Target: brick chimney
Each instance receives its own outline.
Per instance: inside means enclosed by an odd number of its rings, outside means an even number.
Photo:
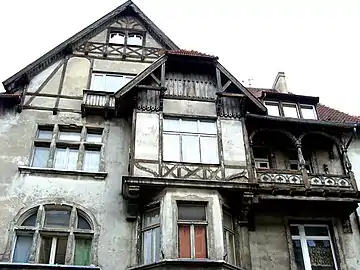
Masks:
[[[283,93],[288,93],[286,82],[285,73],[283,72],[278,72],[278,73],[273,84],[272,88],[277,90],[278,92]]]

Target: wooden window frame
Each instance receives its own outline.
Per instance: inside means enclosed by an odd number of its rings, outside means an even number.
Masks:
[[[228,228],[225,224],[224,219],[223,217],[223,221],[224,241],[224,247],[226,246],[227,248],[229,245],[229,236],[230,234],[233,239],[233,246],[232,248],[234,261],[232,263],[229,259],[229,258],[228,254],[229,250],[228,248],[225,250],[226,254],[224,256],[226,261],[227,261],[232,264],[236,265],[237,264],[236,247],[236,240],[235,225],[233,215],[228,211],[224,209],[223,210],[223,215],[224,217],[224,213],[230,216],[231,220],[232,228]]]
[[[339,270],[338,264],[337,263],[337,259],[336,252],[333,240],[329,226],[329,225],[325,224],[307,223],[299,224],[301,223],[291,223],[290,222],[289,227],[293,226],[298,228],[299,232],[299,235],[294,235],[290,234],[291,236],[291,241],[296,240],[300,241],[301,248],[303,261],[305,269],[306,270],[311,270],[312,268],[307,242],[307,240],[322,240],[329,241],[335,270]],[[306,236],[305,231],[305,227],[324,227],[327,229],[328,235],[326,236]],[[291,244],[292,248],[295,248],[292,246]]]
[[[114,93],[116,92],[106,91],[104,88],[100,90],[101,89],[93,89],[93,85],[94,77],[96,76],[100,76],[104,77],[105,83],[105,87],[106,85],[106,77],[132,77],[131,80],[136,77],[136,74],[125,73],[111,72],[93,71],[91,73],[90,81],[90,85],[89,90],[97,91],[98,92],[110,93]]]
[[[103,172],[105,168],[104,159],[105,144],[104,143],[104,128],[99,128],[83,126],[71,126],[59,125],[38,125],[36,133],[33,142],[32,153],[29,159],[29,167],[38,168],[33,166],[34,161],[35,157],[35,152],[37,147],[41,147],[48,148],[49,152],[46,163],[46,166],[40,168],[52,168],[56,170],[75,171],[83,171],[84,165],[85,150],[94,150],[99,151],[100,155],[99,162],[99,167],[98,172]],[[75,169],[71,169],[71,170],[55,168],[55,164],[56,154],[57,149],[77,149],[78,151],[76,164]],[[60,140],[59,137],[61,131],[78,132],[80,135],[80,141]],[[101,134],[101,142],[87,142],[86,139],[88,133],[92,133]],[[52,131],[51,139],[39,139],[38,137],[39,131],[44,129]]]
[[[179,160],[165,159],[163,156],[163,161],[172,162],[176,162],[191,163],[198,164],[219,165],[220,163],[219,149],[220,150],[218,139],[218,133],[217,129],[216,120],[202,119],[195,119],[183,117],[164,117],[163,121],[162,136],[167,135],[175,135],[179,137]],[[198,141],[199,157],[200,158],[199,162],[195,162],[189,161],[184,160],[184,157],[182,149],[182,136],[187,136],[185,135],[192,136],[197,136]],[[209,163],[202,161],[201,144],[201,138],[211,138],[216,140],[217,146],[217,162]],[[183,121],[196,121],[198,132],[178,131],[170,131],[164,129],[164,122],[167,120],[178,120],[179,129]],[[204,133],[199,131],[199,126],[201,122],[210,122],[214,124],[216,129],[215,133]],[[162,151],[164,152],[164,142]]]
[[[146,43],[146,31],[137,29],[117,28],[112,27],[108,28],[108,31],[106,43],[110,45],[115,45],[127,47],[127,46],[136,47],[140,48],[140,47],[144,48]],[[142,45],[128,45],[127,43],[129,34],[134,34],[143,36],[142,37]],[[124,43],[122,44],[108,42],[110,41],[110,35],[115,32],[124,34]]]
[[[180,220],[178,215],[177,221],[178,243],[178,258],[184,259],[188,257],[180,257],[180,250],[179,227],[184,225],[189,226],[190,230],[190,258],[187,259],[204,259],[208,258],[208,223],[207,218],[208,220],[207,209],[207,205],[203,203],[199,203],[179,202],[177,205],[177,209],[179,209],[179,206],[184,206],[188,207],[195,206],[202,206],[204,207],[205,215],[205,221],[189,220]],[[196,258],[195,230],[195,226],[203,226],[205,229],[205,239],[206,253],[204,258]]]
[[[279,112],[279,116],[271,115],[267,114],[270,116],[277,117],[287,117],[284,112],[284,108],[286,105],[290,105],[295,107],[297,112],[297,118],[301,119],[318,120],[318,115],[316,107],[312,104],[307,104],[292,102],[285,102],[278,100],[279,101],[271,100],[265,100],[264,103],[265,107],[267,105],[278,106]],[[312,107],[314,114],[315,118],[304,118],[301,109],[306,106],[307,107]],[[293,117],[288,117],[291,118],[295,118]]]
[[[161,222],[160,209],[160,205],[158,205],[147,209],[143,212],[141,224],[141,262],[145,264],[144,253],[145,248],[144,241],[144,236],[146,231],[152,230],[156,228],[159,228],[160,238],[161,240]],[[159,222],[156,223],[148,226],[145,226],[144,221],[146,212],[150,212],[156,210],[158,210],[159,218]],[[148,263],[153,263],[158,261],[160,260],[160,256],[159,258],[156,258],[155,254],[156,250],[156,246],[151,246],[152,257],[153,255],[154,257],[152,261]],[[158,250],[159,256],[160,254],[160,250]],[[152,237],[154,237],[153,234]]]
[[[299,104],[299,110],[301,114],[301,118],[306,119],[314,120],[318,120],[318,116],[317,111],[315,106],[310,104]],[[303,115],[302,111],[303,107],[311,107],[312,110],[314,114],[315,118],[304,118]]]

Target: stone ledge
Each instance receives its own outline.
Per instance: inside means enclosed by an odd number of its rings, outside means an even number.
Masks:
[[[173,269],[192,269],[201,270],[205,269],[228,270],[243,270],[243,268],[230,264],[222,260],[195,259],[171,259],[167,260],[162,260],[154,263],[129,267],[128,270],[134,270],[157,269],[162,270]]]
[[[45,270],[79,270],[86,269],[97,270],[101,270],[101,268],[100,267],[92,266],[84,266],[64,265],[58,265],[40,264],[20,263],[12,263],[0,262],[0,269],[4,270],[11,269],[31,269],[36,270],[40,269]]]
[[[75,170],[65,170],[50,168],[43,168],[24,166],[18,166],[19,171],[22,173],[37,173],[46,174],[65,175],[86,176],[88,176],[101,180],[105,179],[108,173],[106,172],[90,172]]]

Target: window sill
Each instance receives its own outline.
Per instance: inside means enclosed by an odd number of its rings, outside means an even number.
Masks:
[[[50,269],[69,270],[75,270],[80,269],[78,270],[84,269],[101,270],[101,268],[100,267],[92,266],[85,266],[65,265],[56,265],[46,264],[18,263],[10,263],[0,262],[0,269],[32,269],[36,270],[41,269]]]
[[[237,266],[228,263],[222,260],[199,259],[169,259],[165,260],[162,260],[154,263],[129,267],[128,270],[157,269],[169,269],[169,267],[172,269],[214,269],[218,270],[223,269],[240,270],[244,269]]]
[[[95,179],[105,179],[107,175],[107,172],[90,172],[75,170],[65,170],[50,168],[28,167],[30,166],[19,166],[18,168],[21,173],[37,173],[50,174],[67,175],[86,176],[90,176],[94,178]]]

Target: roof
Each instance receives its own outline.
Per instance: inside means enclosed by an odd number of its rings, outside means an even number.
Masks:
[[[319,119],[319,120],[332,122],[343,123],[355,123],[360,122],[360,116],[353,116],[348,114],[319,103],[318,103],[316,107],[317,107],[317,111]],[[263,93],[273,93],[278,91],[274,89],[264,88],[252,88],[250,87],[248,88],[257,98],[261,98]],[[290,93],[288,94],[292,95],[294,94]]]
[[[193,50],[188,50],[180,49],[178,50],[171,50],[165,51],[165,54],[178,55],[188,56],[205,57],[217,59],[219,58],[216,56],[204,53]]]
[[[110,23],[114,18],[127,9],[131,9],[145,24],[146,28],[151,29],[157,38],[170,50],[177,50],[180,48],[168,38],[131,0],[129,0],[90,25],[74,35],[45,54],[3,82],[4,87],[6,91],[10,91],[14,89],[17,83],[21,84],[24,80],[28,80],[40,72],[65,55],[71,53],[73,48],[79,45],[86,40],[90,38],[103,30],[102,27]]]

